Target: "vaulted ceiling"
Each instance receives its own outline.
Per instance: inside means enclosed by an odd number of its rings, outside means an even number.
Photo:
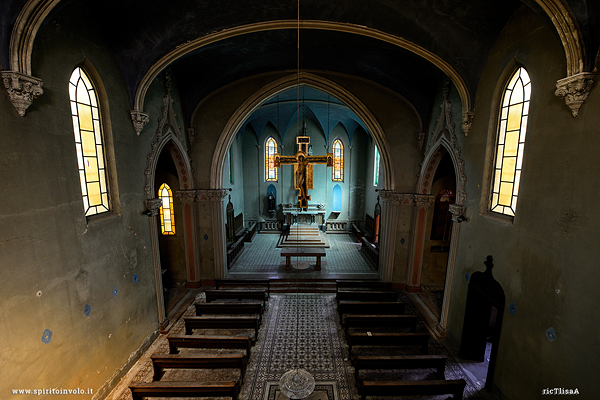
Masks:
[[[111,45],[129,91],[132,109],[143,108],[144,89],[158,73],[169,66],[176,81],[186,83],[179,88],[188,117],[202,99],[225,85],[264,72],[295,71],[298,65],[297,51],[298,11],[300,16],[300,69],[350,75],[382,85],[406,98],[424,120],[431,107],[432,97],[447,75],[462,89],[463,108],[470,108],[486,61],[500,33],[518,7],[530,7],[543,18],[562,41],[564,34],[553,13],[563,17],[579,37],[574,50],[565,49],[566,55],[579,52],[571,72],[593,71],[600,40],[600,3],[581,0],[514,0],[492,1],[458,0],[300,0],[299,10],[297,0],[222,0],[218,1],[204,0],[9,0],[0,2],[1,23],[0,62],[4,70],[26,70],[26,62],[17,65],[17,55],[20,42],[28,42],[21,37],[42,31],[46,22],[66,11],[90,14],[96,22],[94,29],[101,33]],[[34,49],[34,37],[28,39]],[[34,75],[36,71],[18,71]]]

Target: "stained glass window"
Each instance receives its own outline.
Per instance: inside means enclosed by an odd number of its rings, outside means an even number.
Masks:
[[[161,227],[161,231],[163,235],[175,235],[175,223],[174,218],[173,199],[172,192],[169,186],[164,182],[160,187],[158,192],[158,196],[161,201],[160,213]]]
[[[80,180],[85,215],[88,216],[109,211],[108,185],[99,106],[95,90],[90,79],[84,71],[78,67],[72,73],[69,83],[69,91]]]
[[[266,142],[265,157],[266,167],[265,165],[266,177],[266,181],[277,181],[278,177],[277,173],[277,169],[274,165],[275,161],[275,157],[274,156],[277,152],[277,144],[275,140],[271,137],[269,137]]]
[[[232,150],[230,146],[228,153],[228,157],[229,173],[229,183],[232,184],[233,184],[233,169]]]
[[[374,165],[374,173],[373,182],[374,186],[378,186],[379,177],[379,173],[380,155],[377,146],[375,146]]]
[[[333,174],[332,181],[343,181],[343,169],[344,165],[343,152],[343,144],[340,139],[336,139],[333,144],[333,165],[332,174]]]
[[[493,174],[492,185],[491,211],[511,216],[515,215],[521,173],[531,91],[531,83],[527,71],[521,67],[512,76],[503,95],[498,131],[498,135]]]

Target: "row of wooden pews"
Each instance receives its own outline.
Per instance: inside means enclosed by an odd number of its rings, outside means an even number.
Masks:
[[[167,338],[169,346],[169,354],[158,354],[151,356],[154,374],[152,382],[131,384],[130,388],[133,400],[141,400],[148,397],[228,397],[237,400],[244,377],[252,346],[256,340],[264,312],[267,306],[268,292],[263,289],[241,289],[231,290],[218,289],[214,290],[206,290],[206,303],[195,303],[196,316],[184,317],[185,335],[169,335]],[[224,381],[176,381],[162,380],[167,369],[237,369],[240,373],[240,379]],[[216,330],[245,329],[254,335],[240,336],[195,335],[193,330]],[[190,353],[180,354],[181,348],[190,349],[232,349],[242,351],[231,354],[206,355]]]
[[[428,355],[428,344],[431,334],[417,332],[417,315],[405,315],[405,303],[398,301],[398,293],[393,291],[390,283],[374,281],[337,281],[337,300],[340,322],[345,331],[351,362],[355,369],[355,378],[359,394],[363,400],[368,396],[411,396],[452,394],[454,399],[462,399],[466,383],[463,379],[457,380],[445,380],[446,355]],[[431,369],[435,371],[435,379],[406,380],[398,378],[397,370],[420,370]]]

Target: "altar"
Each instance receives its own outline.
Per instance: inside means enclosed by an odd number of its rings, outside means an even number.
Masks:
[[[321,226],[324,225],[326,208],[324,204],[309,204],[306,209],[301,208],[296,204],[288,203],[290,204],[284,204],[282,209],[285,220],[285,224],[292,225],[297,223],[314,224]]]

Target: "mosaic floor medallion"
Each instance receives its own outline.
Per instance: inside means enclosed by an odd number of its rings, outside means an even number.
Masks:
[[[314,392],[305,399],[308,400],[338,400],[337,393],[338,393],[337,382],[329,381],[317,381],[316,383]],[[278,381],[267,381],[265,387],[265,394],[263,398],[265,400],[288,400],[288,398],[279,390]]]

